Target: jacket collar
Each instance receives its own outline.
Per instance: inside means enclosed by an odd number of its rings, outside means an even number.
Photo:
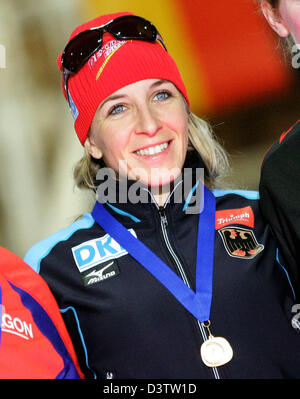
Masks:
[[[107,210],[124,225],[130,225],[153,219],[153,213],[158,212],[162,209],[173,214],[183,217],[191,203],[195,198],[196,190],[199,180],[207,170],[199,154],[195,151],[188,151],[181,175],[174,183],[170,193],[163,207],[159,207],[150,189],[146,186],[136,181],[128,180],[119,181],[113,180],[101,181],[98,187],[96,195],[99,202],[103,203]]]

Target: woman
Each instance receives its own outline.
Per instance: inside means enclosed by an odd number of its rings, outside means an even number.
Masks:
[[[127,13],[119,13],[99,17],[77,28],[72,34],[68,44],[57,62],[63,73],[63,90],[75,119],[75,129],[86,154],[77,166],[75,173],[77,184],[97,191],[97,201],[93,210],[67,228],[39,243],[28,252],[25,260],[46,279],[58,302],[74,344],[81,367],[87,378],[296,378],[300,376],[300,334],[291,324],[294,293],[285,271],[276,260],[277,249],[268,227],[260,217],[256,193],[223,191],[215,188],[226,171],[227,161],[225,153],[215,140],[207,124],[190,112],[188,95],[176,65],[166,50],[161,37],[152,23]]]
[[[298,120],[291,128],[286,130],[270,149],[265,157],[262,167],[260,185],[260,198],[261,208],[263,215],[271,226],[274,234],[276,236],[284,261],[288,262],[291,276],[295,282],[295,287],[299,286],[299,260],[298,251],[300,239],[299,192],[300,188],[298,183],[300,174],[299,156],[300,134],[300,124]],[[300,0],[265,1],[260,2],[262,11],[267,21],[280,37],[286,38],[288,46],[292,51],[296,43],[300,44]],[[292,65],[299,68],[299,55],[294,55]]]

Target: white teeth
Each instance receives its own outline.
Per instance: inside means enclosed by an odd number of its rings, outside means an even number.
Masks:
[[[153,147],[149,147],[149,148],[137,151],[136,150],[136,154],[141,155],[155,155],[159,153],[164,151],[169,145],[170,144],[166,142],[166,143],[159,145],[157,145]]]

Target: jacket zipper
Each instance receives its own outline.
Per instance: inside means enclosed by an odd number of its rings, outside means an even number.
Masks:
[[[169,239],[167,230],[168,222],[165,209],[164,207],[158,207],[160,219],[161,228],[165,244],[171,256],[182,279],[186,285],[190,288],[191,286],[189,282],[183,267],[179,259],[171,245]],[[203,341],[206,341],[208,338],[205,328],[201,322],[197,320],[198,327],[200,331]],[[215,379],[221,379],[217,368],[213,366],[212,370]],[[200,355],[200,347],[199,349],[199,357]]]

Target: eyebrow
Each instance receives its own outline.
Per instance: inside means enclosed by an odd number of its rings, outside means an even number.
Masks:
[[[166,80],[160,79],[162,80],[159,80],[153,83],[150,87],[151,88],[158,86],[159,86],[166,83],[166,84],[170,83],[172,83]]]
[[[103,100],[104,101],[100,104],[99,109],[103,107],[106,103],[110,101],[122,99],[127,97],[127,95],[125,94],[119,94],[113,95],[112,93],[112,95]],[[165,83],[170,83],[169,81],[161,79],[153,83],[149,88],[152,89]]]
[[[99,109],[103,107],[107,102],[120,99],[127,97],[127,95],[125,94],[121,94],[119,95],[112,95],[108,97],[100,104]]]

